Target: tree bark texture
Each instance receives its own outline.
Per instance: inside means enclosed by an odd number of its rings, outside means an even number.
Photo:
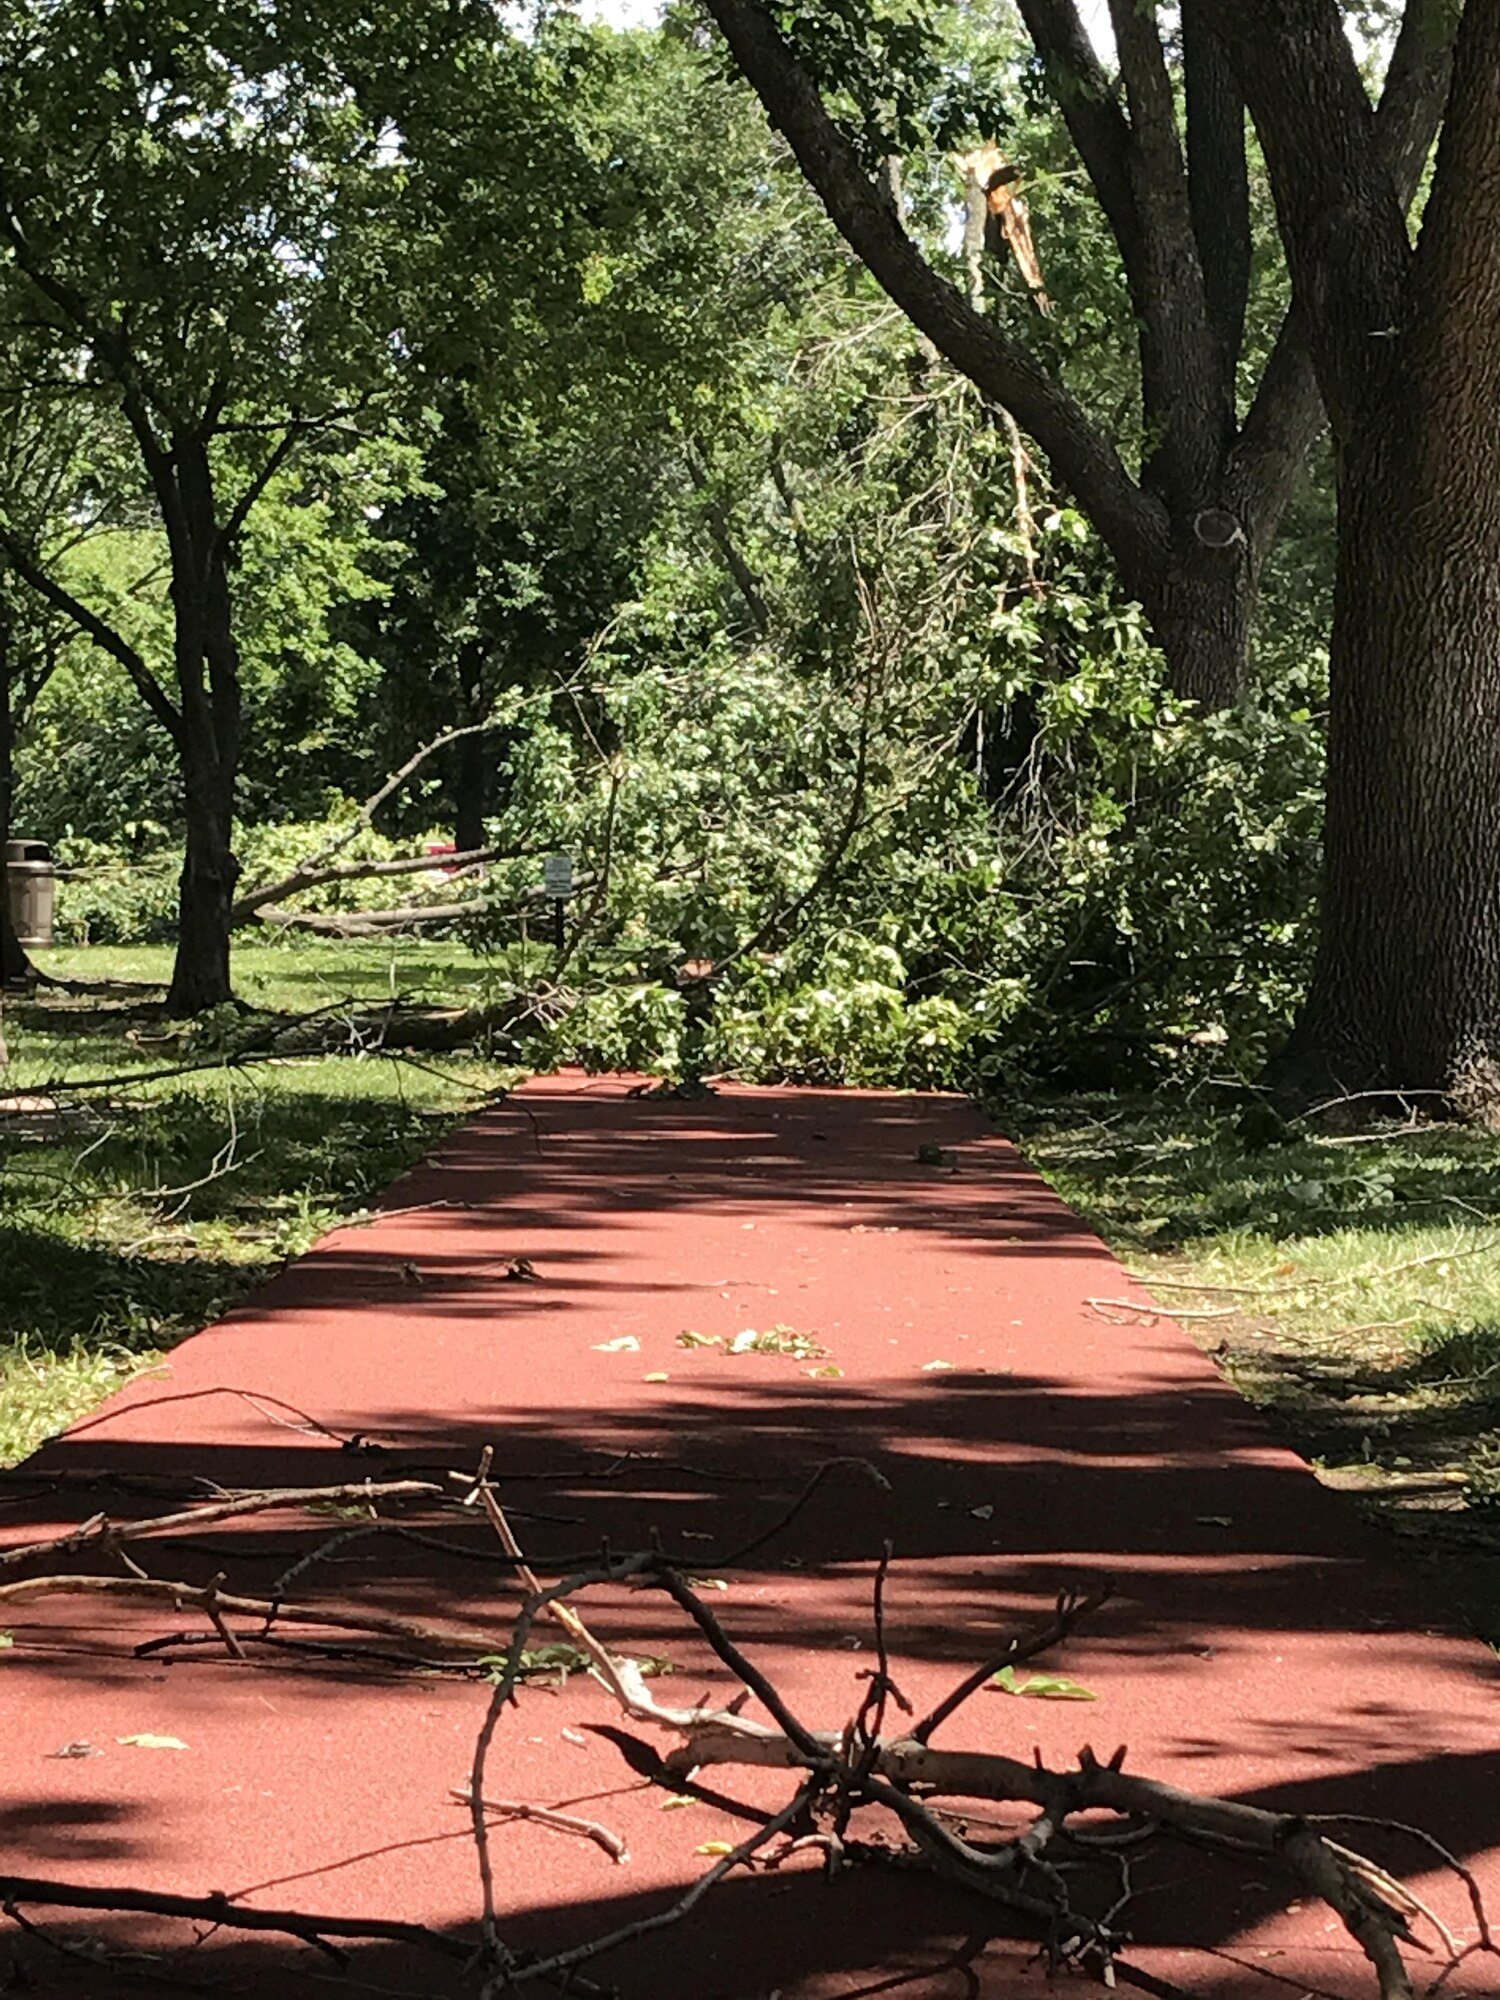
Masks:
[[[238,651],[233,631],[226,538],[219,525],[206,445],[199,438],[179,439],[156,479],[172,553],[172,597],[178,702],[176,739],[184,789],[185,836],[176,955],[166,1004],[170,1012],[187,1016],[233,999],[230,960],[234,894],[239,868],[232,849],[242,705]]]
[[[11,837],[15,778],[16,679],[8,617],[0,605],[0,870],[4,870],[5,847]],[[16,936],[11,922],[8,875],[0,872],[0,986],[27,985],[35,976],[35,970]]]
[[[1269,1078],[1286,1101],[1374,1090],[1439,1092],[1464,1113],[1500,1124],[1500,330],[1500,0],[1472,0],[1464,7],[1433,187],[1414,252],[1400,219],[1400,191],[1376,155],[1358,77],[1332,0],[1247,5],[1215,0],[1260,133],[1337,448],[1339,513],[1321,934],[1312,984],[1288,1048]]]
[[[1425,434],[1416,399],[1343,454],[1320,944],[1313,984],[1280,1073],[1320,1096],[1390,1087],[1451,1092],[1460,1107],[1488,1119],[1500,1111],[1500,505],[1495,497],[1496,425],[1476,422],[1473,441],[1454,451]],[[1424,478],[1441,454],[1442,475]]]

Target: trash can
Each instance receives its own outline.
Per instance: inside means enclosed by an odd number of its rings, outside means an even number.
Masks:
[[[5,848],[6,888],[11,925],[18,942],[24,947],[48,947],[54,943],[54,915],[57,873],[49,846],[41,841],[16,839],[8,841]]]

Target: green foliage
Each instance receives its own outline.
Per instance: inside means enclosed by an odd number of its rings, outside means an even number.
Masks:
[[[114,106],[111,147],[157,146],[147,179],[163,200],[207,146],[222,184],[171,216],[185,298],[203,281],[202,243],[240,241],[247,190],[282,171],[267,134],[277,118],[324,149],[327,185],[297,189],[280,241],[292,325],[260,336],[232,310],[203,333],[272,404],[295,368],[370,366],[360,411],[275,475],[240,535],[232,578],[246,710],[238,852],[247,888],[313,854],[420,740],[472,719],[495,727],[426,764],[342,859],[394,857],[443,826],[520,858],[491,865],[460,931],[487,959],[496,992],[539,995],[527,1047],[533,1061],[953,1088],[1252,1073],[1287,1021],[1307,974],[1318,847],[1322,693],[1317,638],[1330,536],[1325,493],[1310,481],[1270,572],[1256,699],[1219,718],[1183,713],[1088,529],[1030,465],[1020,494],[1010,433],[923,350],[837,243],[741,90],[685,22],[627,36],[551,14],[520,38],[468,14],[450,46],[431,11],[331,9],[322,44],[291,16],[260,31],[239,0],[208,0],[159,44],[188,42],[183,91],[226,36],[257,93],[250,131],[238,132],[208,85],[206,131],[160,119],[142,70],[134,125]],[[905,132],[913,225],[945,259],[954,185],[944,148],[1003,129],[1021,158],[1057,315],[1028,331],[1089,401],[1132,410],[1131,314],[1099,215],[1008,19],[828,5],[786,11],[871,145]],[[66,937],[131,942],[169,934],[181,829],[167,748],[113,664],[73,646],[29,717],[20,798],[25,820],[78,867],[59,903]],[[170,644],[164,541],[139,506],[100,404],[97,532],[66,557],[70,581],[155,660]],[[535,897],[539,854],[570,851],[582,883],[560,972]],[[334,911],[448,899],[420,874],[322,886],[301,907]],[[128,239],[145,212],[123,194],[108,266],[122,285],[146,283]],[[251,432],[216,443],[226,493],[240,490]],[[346,232],[305,270],[290,249],[303,225]],[[1000,267],[987,272],[1000,310],[1030,309]],[[254,243],[232,270],[277,278]],[[53,108],[80,79],[67,69],[37,100]],[[721,965],[707,997],[683,966]]]
[[[138,837],[150,834],[153,845],[125,855],[113,844],[76,836],[61,841],[55,851],[64,871],[57,893],[54,924],[59,943],[70,945],[162,944],[170,940],[176,916],[179,857],[176,850],[155,844],[166,830],[152,823],[134,822],[126,830]]]

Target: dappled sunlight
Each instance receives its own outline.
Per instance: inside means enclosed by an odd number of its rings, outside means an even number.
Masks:
[[[1069,1764],[1083,1741],[1128,1743],[1131,1770],[1283,1808],[1377,1810],[1425,1824],[1466,1855],[1500,1847],[1488,1769],[1495,1664],[1478,1646],[1444,1632],[1410,1580],[1382,1567],[1353,1512],[1272,1439],[1190,1342],[1147,1314],[1120,1268],[961,1099],[733,1090],[697,1106],[631,1098],[622,1083],[565,1077],[536,1084],[463,1130],[390,1192],[374,1226],[342,1229],[5,1483],[0,1515],[7,1543],[90,1515],[160,1512],[171,1488],[320,1485],[471,1474],[489,1447],[497,1490],[526,1553],[549,1576],[655,1540],[705,1586],[705,1601],[806,1722],[836,1728],[855,1707],[876,1646],[871,1593],[882,1544],[892,1543],[886,1627],[896,1681],[920,1709],[1072,1584],[1112,1579],[1113,1596],[1055,1655],[1093,1703],[978,1694],[945,1729],[944,1742]],[[119,1815],[95,1829],[112,1880],[289,1882],[256,1900],[472,1916],[472,1860],[453,1815],[487,1691],[460,1672],[402,1673],[385,1642],[282,1624],[277,1652],[239,1615],[252,1665],[229,1659],[195,1610],[62,1595],[15,1606],[5,1685],[27,1704],[20,1743],[42,1826],[50,1797],[86,1831],[102,1762],[30,1763],[80,1736],[104,1748]],[[508,1797],[592,1801],[638,1855],[629,1884],[601,1878],[598,1850],[534,1827],[505,1827],[507,1936],[551,1944],[638,1911],[692,1871],[693,1850],[785,1800],[785,1779],[729,1769],[690,1811],[662,1813],[656,1731],[622,1721],[600,1688],[578,1676],[561,1688],[525,1687],[494,1752]],[[473,1512],[418,1502],[373,1525],[357,1503],[335,1520],[291,1512],[224,1521],[133,1548],[152,1576],[477,1630],[503,1649],[522,1594],[511,1563]],[[678,1939],[696,1993],[844,1995],[909,1976],[937,1996],[975,1911],[925,1886],[828,1885],[799,1871],[735,1884]],[[1243,1971],[1207,1951],[1294,1952],[1300,1978],[1323,1949],[1302,1919],[1275,1916],[1277,1891],[1177,1853],[1142,1866],[1141,1964],[1192,1944],[1191,1991],[1238,2000]],[[700,1636],[659,1592],[607,1584],[583,1600],[604,1642],[669,1666],[668,1700],[728,1699],[733,1685]],[[239,1942],[221,1963],[295,1968],[296,1951]],[[186,1753],[128,1751],[117,1741],[144,1727],[181,1737]],[[785,1348],[733,1353],[732,1336],[749,1327],[797,1334]],[[1031,1990],[1023,1948],[983,1961]],[[626,1996],[647,1992],[628,1953],[615,1973]],[[838,1896],[838,1940],[810,1950]],[[1341,1996],[1348,1952],[1317,1983]],[[1189,1875],[1190,1909],[1168,1888]],[[219,1801],[250,1806],[226,1825]]]

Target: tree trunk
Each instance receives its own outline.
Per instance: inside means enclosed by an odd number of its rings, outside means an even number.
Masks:
[[[170,1014],[189,1017],[233,999],[230,965],[231,916],[238,865],[232,853],[233,779],[226,780],[216,765],[186,774],[185,859],[180,879],[177,948],[166,1006]]]
[[[11,836],[15,776],[14,763],[16,711],[15,670],[11,654],[8,621],[0,610],[0,986],[24,986],[36,979],[35,969],[16,936],[10,917],[9,879],[5,867],[6,846]]]
[[[484,734],[474,733],[460,737],[454,746],[453,768],[454,840],[459,853],[475,852],[486,845],[485,824],[489,806],[491,751]],[[476,641],[463,648],[456,665],[462,705],[461,724],[472,727],[484,719],[483,678],[483,653]]]
[[[232,848],[241,731],[242,696],[228,573],[231,551],[219,526],[207,446],[200,437],[179,438],[160,485],[173,562],[174,649],[179,698],[176,740],[184,786],[185,846],[180,886],[177,950],[166,1006],[172,1014],[193,1015],[233,1000],[230,959],[234,896],[239,867]]]
[[[1265,143],[1295,281],[1314,304],[1320,374],[1339,449],[1339,547],[1333,635],[1322,923],[1314,978],[1294,1035],[1269,1080],[1285,1099],[1374,1091],[1437,1093],[1463,1115],[1500,1127],[1500,480],[1500,3],[1471,0],[1464,6],[1433,184],[1415,253],[1409,251],[1396,197],[1368,169],[1361,87],[1335,14],[1304,0],[1296,45],[1267,41],[1249,20],[1240,59]]]
[[[1250,629],[1258,592],[1258,579],[1244,539],[1228,516],[1204,509],[1209,520],[1223,521],[1236,538],[1223,547],[1204,545],[1190,523],[1180,539],[1190,545],[1154,579],[1142,583],[1139,592],[1166,669],[1167,684],[1180,698],[1194,702],[1203,713],[1229,708],[1241,699],[1248,681]]]
[[[1465,1115],[1500,1125],[1500,505],[1494,496],[1495,422],[1475,421],[1464,439],[1434,433],[1419,415],[1427,399],[1405,395],[1405,408],[1369,425],[1364,442],[1345,453],[1340,478],[1340,545],[1332,649],[1324,877],[1320,942],[1312,986],[1294,1034],[1267,1081],[1289,1105],[1379,1089],[1442,1093]]]

